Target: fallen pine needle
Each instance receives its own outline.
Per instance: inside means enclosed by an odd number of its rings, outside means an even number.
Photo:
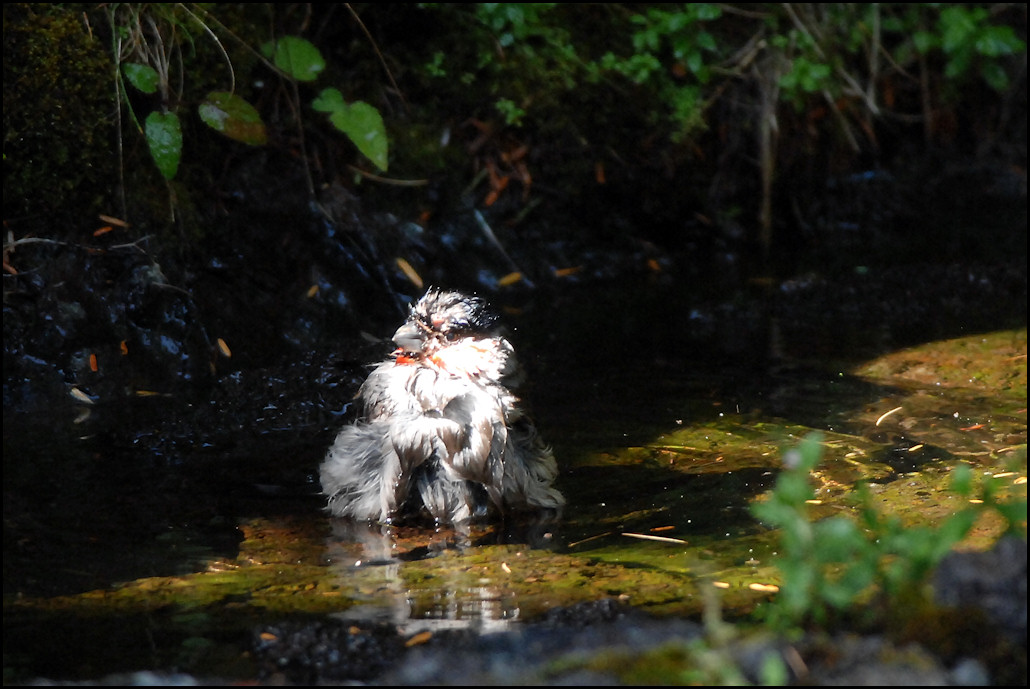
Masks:
[[[98,217],[101,221],[124,228],[128,228],[130,226],[129,223],[119,218],[103,214],[98,215]]]
[[[401,257],[397,257],[395,260],[396,264],[412,284],[416,286],[418,289],[422,289],[423,285],[423,281],[421,277],[408,261]]]
[[[624,536],[646,540],[650,540],[662,542],[682,544],[686,544],[687,541],[680,539],[645,534],[631,533],[623,533]]]
[[[895,408],[881,415],[876,421],[875,425],[878,426],[889,416],[903,409],[902,405]]]
[[[588,537],[579,541],[568,544],[568,547],[574,547],[584,543],[602,538],[609,536],[612,532],[609,531],[604,533]]]
[[[405,642],[405,646],[410,648],[414,646],[423,644],[429,641],[432,637],[432,632],[428,631],[424,631],[416,634]]]
[[[91,405],[94,404],[94,400],[90,398],[87,394],[75,387],[72,387],[70,391],[71,396],[76,400],[82,403]]]
[[[498,281],[498,286],[506,287],[516,283],[523,279],[522,273],[518,271],[513,271],[502,277]]]

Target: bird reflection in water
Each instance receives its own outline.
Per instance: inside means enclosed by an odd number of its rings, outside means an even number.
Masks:
[[[362,576],[369,600],[340,614],[348,619],[390,622],[405,631],[473,626],[481,630],[502,626],[519,616],[519,608],[499,569],[495,579],[486,573],[470,584],[468,574],[442,566],[428,589],[411,590],[400,574],[404,562],[433,556],[448,548],[493,543],[519,543],[546,548],[555,545],[554,530],[566,500],[554,486],[558,468],[552,452],[541,440],[514,393],[521,379],[521,368],[494,312],[480,298],[456,292],[431,289],[411,308],[409,316],[392,337],[396,348],[388,359],[375,367],[359,390],[361,417],[340,431],[319,470],[333,529],[327,548],[328,561],[349,581]]]

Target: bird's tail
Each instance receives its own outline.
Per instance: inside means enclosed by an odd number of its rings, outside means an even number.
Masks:
[[[388,521],[398,506],[398,497],[407,494],[407,477],[401,470],[400,461],[386,434],[366,423],[358,423],[344,427],[336,438],[320,468],[320,476],[323,492],[328,496],[328,510],[335,516]]]

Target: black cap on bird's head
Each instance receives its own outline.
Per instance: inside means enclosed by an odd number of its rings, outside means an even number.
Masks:
[[[484,300],[477,296],[454,291],[448,291],[432,288],[411,307],[408,319],[395,333],[392,339],[401,351],[418,354],[430,339],[441,338],[446,342],[468,337],[489,337],[495,335],[499,318]]]

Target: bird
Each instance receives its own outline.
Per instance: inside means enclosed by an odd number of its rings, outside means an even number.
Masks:
[[[464,526],[476,521],[531,515],[533,519],[558,517],[566,501],[554,484],[559,470],[552,450],[542,441],[515,392],[523,372],[495,311],[477,295],[431,287],[410,309],[406,320],[391,337],[395,348],[386,360],[375,366],[359,389],[359,419],[341,428],[319,468],[320,482],[330,515],[397,525],[412,518],[428,518],[438,525]]]

